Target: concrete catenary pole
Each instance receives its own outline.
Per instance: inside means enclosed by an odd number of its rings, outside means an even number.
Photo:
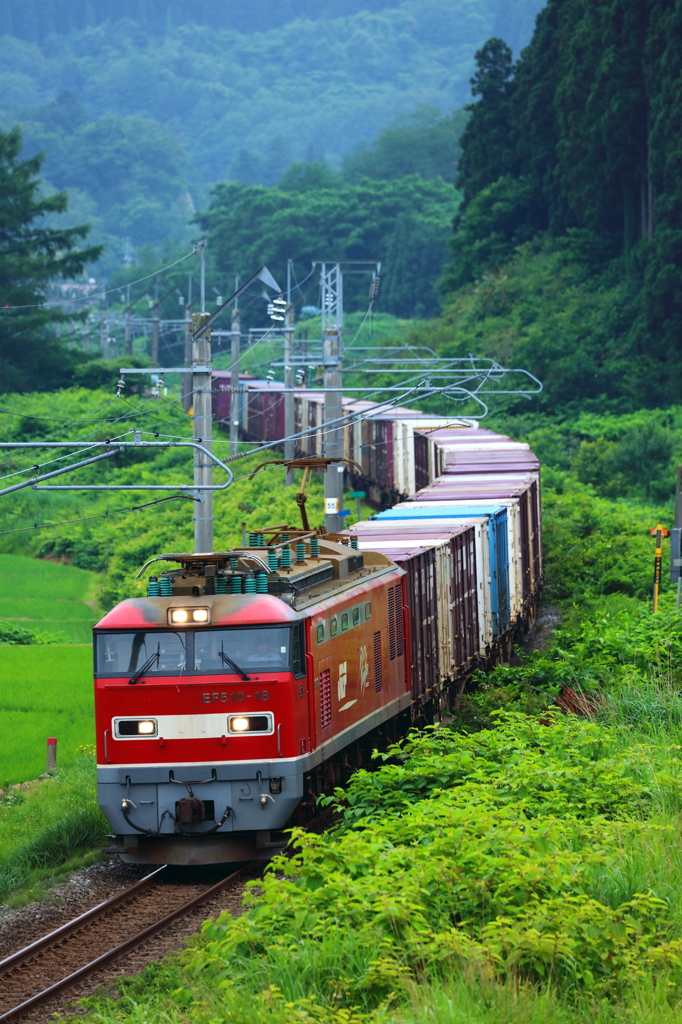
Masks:
[[[192,380],[194,420],[194,438],[210,451],[212,447],[212,397],[211,352],[210,331],[208,337],[201,336],[192,343]],[[195,504],[194,527],[194,552],[213,552],[213,503],[212,492],[203,490],[204,502]],[[212,463],[202,452],[194,450],[194,485],[201,494],[202,489],[212,485]],[[205,243],[200,243],[201,272],[200,281],[200,295],[201,313],[195,315],[192,322],[193,334],[208,318],[209,314],[204,311],[205,299],[205,284],[204,269]]]
[[[159,338],[160,332],[159,311],[158,278],[155,287],[155,295],[152,313],[152,333],[151,358],[153,366],[158,366],[159,358]]]
[[[188,367],[192,366],[193,359],[192,338],[192,273],[190,272],[188,280],[188,300],[185,306],[185,319],[186,323],[185,340],[185,354],[184,365]],[[191,373],[182,374],[182,396],[183,408],[185,412],[189,412],[192,402],[193,385]]]
[[[284,340],[284,381],[285,389],[284,404],[284,428],[285,438],[291,438],[295,431],[295,396],[293,392],[295,377],[294,357],[295,353],[294,333],[294,309],[291,299],[291,282],[292,260],[288,258],[287,265],[287,303],[285,315]],[[284,459],[291,460],[295,458],[295,440],[285,440],[284,449]],[[285,486],[292,486],[295,482],[295,474],[293,470],[288,470],[285,475]]]
[[[108,346],[108,327],[106,303],[106,293],[103,293],[102,298],[100,337],[101,354],[103,359],[107,359],[109,357]]]
[[[125,338],[124,349],[126,355],[132,355],[132,334],[131,309],[130,286],[128,284],[126,292],[125,328]]]
[[[235,457],[238,453],[239,430],[240,420],[239,416],[241,396],[235,391],[239,386],[239,381],[241,345],[241,326],[239,306],[237,297],[232,313],[231,332],[230,403],[230,421],[229,425],[230,455]],[[239,278],[238,275],[235,279],[235,292],[239,287]]]

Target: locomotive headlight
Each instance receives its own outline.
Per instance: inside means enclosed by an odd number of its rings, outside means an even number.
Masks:
[[[273,722],[273,717],[271,713],[261,713],[249,715],[232,715],[228,716],[228,733],[233,734],[241,735],[248,734],[272,734],[274,729]]]
[[[172,625],[179,625],[192,623],[201,624],[208,623],[210,618],[210,612],[208,608],[175,608],[169,609],[168,613],[169,623]]]
[[[157,735],[157,720],[153,719],[121,719],[115,720],[114,735],[117,738],[149,738]]]

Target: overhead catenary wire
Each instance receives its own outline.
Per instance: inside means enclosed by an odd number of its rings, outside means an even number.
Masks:
[[[34,524],[31,526],[4,531],[0,531],[0,536],[10,534],[38,529],[55,528],[62,525],[68,525],[135,511],[139,511],[163,503],[181,499],[198,501],[199,499],[187,494],[181,494],[179,495],[172,495],[139,505],[129,507],[129,508],[103,512],[95,515],[45,524]]]
[[[67,300],[71,303],[81,301],[92,303],[94,296],[101,297],[120,292],[122,287],[131,287],[157,276],[171,269],[198,252],[198,243],[192,250],[174,262],[160,269],[133,281],[117,287],[78,297],[72,297]],[[0,313],[8,313],[14,311],[26,309],[51,308],[63,305],[66,300],[61,299],[42,303],[8,306],[0,306]]]

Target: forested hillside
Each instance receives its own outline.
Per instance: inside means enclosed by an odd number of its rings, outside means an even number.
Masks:
[[[449,298],[443,320],[419,331],[452,353],[483,352],[526,366],[545,381],[544,407],[551,411],[575,409],[579,403],[619,410],[669,403],[679,396],[682,264],[682,150],[679,128],[682,105],[682,4],[655,0],[551,0],[541,14],[531,43],[515,64],[506,42],[493,38],[478,52],[470,118],[463,136],[457,183],[463,197],[452,245],[453,255],[446,282]]]
[[[26,155],[46,151],[45,176],[52,187],[69,189],[74,222],[91,221],[96,241],[108,241],[107,272],[123,260],[126,238],[133,247],[190,237],[192,214],[206,205],[208,186],[225,179],[274,186],[293,160],[326,161],[336,167],[347,153],[372,142],[386,126],[427,107],[427,119],[449,114],[466,100],[475,51],[493,31],[505,32],[517,47],[527,42],[541,0],[480,0],[383,0],[312,3],[300,2],[182,4],[174,0],[143,0],[115,4],[107,0],[42,0],[38,3],[8,1],[0,13],[0,128],[22,125]],[[438,161],[427,155],[369,164],[364,150],[348,174],[395,177],[397,173],[454,173],[452,156],[458,130]]]

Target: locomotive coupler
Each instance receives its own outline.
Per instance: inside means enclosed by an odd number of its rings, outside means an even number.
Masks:
[[[197,824],[205,820],[205,807],[203,801],[193,796],[180,799],[177,805],[177,816],[176,820],[182,825],[193,824]]]

